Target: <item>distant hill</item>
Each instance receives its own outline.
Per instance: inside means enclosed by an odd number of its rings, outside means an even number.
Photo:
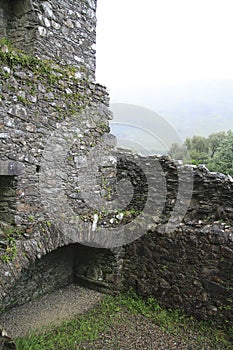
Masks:
[[[119,103],[110,105],[114,115],[113,121],[110,124],[112,133],[117,136],[119,146],[136,150],[143,154],[151,154],[155,153],[160,154],[166,154],[172,143],[181,143],[181,139],[174,128],[164,118],[152,111],[143,107],[135,105]]]
[[[211,81],[199,81],[181,85],[153,89],[148,87],[142,91],[130,91],[130,101],[135,104],[148,107],[152,111],[165,118],[175,129],[182,139],[195,135],[207,136],[211,133],[223,130],[233,129],[233,80],[215,80]],[[112,104],[111,107],[115,115],[113,122],[120,119],[121,121],[132,122],[135,120],[141,120],[144,125],[145,129],[151,129],[153,122],[153,117],[149,118],[139,115],[126,115],[126,113],[121,111]],[[127,101],[127,93],[125,90],[122,100]],[[155,118],[158,127],[158,119]]]

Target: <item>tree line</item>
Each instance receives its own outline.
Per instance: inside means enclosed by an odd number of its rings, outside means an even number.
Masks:
[[[233,176],[233,130],[226,131],[228,132],[222,131],[211,134],[207,137],[199,136],[194,136],[191,138],[186,138],[184,144],[180,145],[177,143],[172,144],[169,150],[168,154],[174,159],[178,160],[182,160],[185,164],[189,163],[196,165],[200,164],[204,164],[210,171],[213,171],[231,175]]]

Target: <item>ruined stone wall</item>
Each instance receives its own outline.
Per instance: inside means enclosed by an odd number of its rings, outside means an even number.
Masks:
[[[80,212],[86,212],[93,216],[93,212],[79,187],[79,179],[83,177],[84,184],[101,196],[101,183],[104,172],[98,168],[99,164],[90,164],[87,160],[90,149],[102,154],[114,143],[114,138],[105,134],[109,129],[108,122],[112,114],[107,110],[108,96],[104,87],[82,78],[77,78],[74,67],[65,68],[55,63],[49,63],[27,54],[22,54],[3,43],[0,53],[0,78],[1,82],[0,105],[0,211],[1,218],[0,237],[1,272],[0,285],[1,297],[5,296],[18,278],[22,269],[27,268],[32,261],[60,247],[70,243],[87,241],[91,231],[92,221],[86,223],[82,220],[78,221]],[[61,218],[65,226],[59,227],[59,215],[63,215],[65,208],[64,197],[67,198],[67,206],[76,220],[72,236],[69,231],[72,227],[71,217]],[[98,181],[94,184],[92,177],[86,177],[87,169],[95,174]],[[106,163],[104,169],[109,168]]]
[[[27,68],[22,66],[24,58],[16,54],[11,62],[6,61],[12,53],[4,53],[6,62],[2,62],[0,75],[1,81],[1,99],[0,112],[1,118],[0,131],[1,152],[0,156],[1,164],[10,164],[16,168],[16,164],[21,164],[21,169],[17,176],[18,183],[15,203],[16,207],[15,224],[26,225],[30,220],[33,225],[33,217],[36,222],[41,215],[41,202],[38,185],[41,164],[46,154],[46,147],[56,147],[58,143],[66,137],[70,137],[70,142],[67,146],[67,159],[59,159],[67,163],[67,179],[75,160],[78,161],[78,157],[87,153],[88,149],[96,145],[104,132],[108,130],[108,120],[110,116],[106,106],[108,102],[105,89],[98,85],[74,78],[72,71],[61,71],[58,66],[39,66],[38,62],[26,62]],[[2,175],[13,175],[9,166],[9,174],[2,165]],[[76,148],[72,150],[68,149],[75,144]],[[45,160],[44,165],[50,162]],[[56,152],[55,148],[50,152]],[[55,160],[50,158],[51,163]],[[51,142],[49,145],[49,137]]]
[[[62,65],[71,65],[77,68],[76,76],[84,76],[93,81],[95,74],[95,51],[96,29],[96,0],[84,0],[80,1],[72,0],[47,1],[35,0],[14,0],[8,1],[0,0],[0,34],[8,39],[17,47],[22,50],[35,55],[43,59],[51,59]]]
[[[233,324],[232,312],[233,300],[233,230],[226,224],[217,223],[213,225],[202,225],[195,223],[188,225],[182,225],[171,234],[162,233],[154,230],[145,236],[126,247],[124,261],[123,273],[125,280],[124,284],[127,289],[131,287],[136,290],[139,294],[145,297],[154,296],[163,306],[174,309],[180,309],[191,315],[203,320],[213,320],[220,324],[229,325]]]
[[[103,292],[114,292],[116,289],[116,284],[118,276],[118,267],[117,252],[106,249],[91,248],[80,244],[71,244],[57,249],[41,257],[39,256],[26,267],[22,271],[20,275],[16,280],[14,285],[4,297],[0,301],[0,310],[5,311],[15,306],[23,304],[40,296],[71,284],[74,283]]]
[[[60,248],[41,258],[37,257],[35,261],[32,261],[28,267],[22,270],[20,276],[16,281],[13,287],[0,302],[0,308],[2,311],[27,302],[40,296],[66,286],[73,282],[73,247],[70,246]]]
[[[231,311],[232,305],[233,277],[232,179],[224,175],[210,173],[203,167],[177,167],[175,162],[165,157],[142,157],[125,151],[117,154],[109,154],[108,150],[114,146],[114,139],[109,135],[108,121],[111,117],[105,88],[90,81],[94,76],[95,9],[96,1],[89,0],[75,1],[23,1],[0,1],[0,33],[26,52],[22,55],[13,48],[3,44],[0,51],[0,263],[0,296],[2,308],[13,306],[18,295],[17,304],[30,299],[37,293],[37,283],[42,284],[44,292],[63,285],[72,281],[89,283],[90,287],[107,288],[112,291],[132,287],[143,296],[154,296],[167,307],[180,308],[200,318],[232,323]],[[58,270],[49,268],[61,258],[59,251],[42,260],[44,256],[64,246],[78,242],[94,247],[85,248],[73,261],[67,259],[67,274],[63,275],[64,269],[58,263]],[[121,186],[117,210],[109,215],[101,211],[98,205],[102,198],[110,200],[115,198],[114,185],[117,180],[129,180],[133,186]],[[102,255],[101,244],[108,246],[111,227],[115,230],[116,242],[122,247],[116,250],[107,249]],[[120,228],[129,226],[125,238],[126,244],[120,244]],[[46,284],[40,276],[42,270],[50,281]],[[105,228],[104,240],[99,239],[101,228]],[[194,187],[190,188],[190,171],[194,178]],[[95,159],[106,152],[106,157],[99,162]],[[60,284],[53,283],[57,275],[61,275]],[[37,281],[34,285],[29,284],[32,274]],[[118,174],[114,169],[118,155]],[[42,58],[54,59],[46,63]],[[28,287],[25,295],[24,286]]]
[[[174,160],[167,156],[142,156],[133,153],[127,150],[120,150],[115,153],[118,159],[118,172],[130,180],[131,184],[136,184],[134,197],[131,206],[136,210],[145,211],[142,202],[149,202],[150,214],[155,216],[154,220],[156,224],[168,222],[174,210],[178,204],[181,209],[179,214],[173,218],[174,224],[183,221],[186,223],[195,222],[199,220],[210,223],[220,219],[224,221],[233,222],[233,216],[232,200],[233,192],[233,179],[229,176],[219,173],[211,172],[203,165],[196,166],[190,165],[180,165]],[[121,194],[123,202],[129,202],[131,187],[127,186]],[[156,211],[159,215],[156,219]]]
[[[0,186],[0,221],[5,221],[11,224],[14,224],[14,216],[16,204],[16,193],[17,189],[16,184],[16,180],[14,176],[6,176],[2,175],[1,177]]]
[[[195,167],[191,166],[177,166],[175,162],[166,157],[143,157],[122,151],[119,155],[119,171],[125,170],[125,158],[131,165],[131,180],[141,184],[141,188],[137,188],[136,192],[149,198],[151,189],[148,185],[150,179],[155,178],[154,199],[164,197],[164,188],[158,180],[162,168],[166,183],[166,198],[163,210],[159,216],[156,200],[152,204],[151,216],[147,221],[151,226],[145,234],[141,231],[141,237],[124,247],[122,254],[123,264],[122,272],[123,284],[126,289],[131,287],[144,297],[154,296],[160,303],[169,308],[178,308],[200,319],[213,320],[220,324],[233,325],[232,309],[233,305],[233,220],[232,211],[233,183],[231,178],[222,174],[212,173],[202,166]],[[190,169],[193,177],[193,183],[192,196],[182,219],[178,216],[171,222],[175,224],[171,230],[167,224],[171,218],[179,194],[178,169]],[[141,205],[144,197],[135,195],[134,209],[145,210]],[[139,174],[138,167],[142,169],[148,181],[145,183],[144,175],[140,181],[135,174]],[[190,189],[184,187],[183,199]],[[139,236],[140,232],[135,231],[135,236]]]
[[[7,20],[6,16],[5,15],[5,11],[8,7],[8,2],[7,0],[5,1],[2,0],[1,2],[0,9],[0,36],[2,37],[6,37]]]

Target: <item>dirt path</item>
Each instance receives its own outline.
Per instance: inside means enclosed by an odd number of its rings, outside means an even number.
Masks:
[[[0,316],[0,323],[6,330],[9,336],[13,338],[27,334],[32,330],[38,330],[45,326],[53,324],[60,325],[63,321],[71,319],[75,317],[75,315],[84,313],[94,307],[105,295],[76,285],[70,285],[51,294],[43,296],[37,300],[28,303],[14,308]]]

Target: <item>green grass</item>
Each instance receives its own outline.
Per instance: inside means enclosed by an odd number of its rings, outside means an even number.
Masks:
[[[124,320],[124,314],[137,315],[143,315],[149,322],[159,324],[166,332],[183,337],[191,331],[197,333],[197,343],[201,345],[197,349],[202,349],[203,344],[212,344],[214,349],[232,349],[231,336],[233,337],[233,331],[222,330],[215,327],[209,323],[199,322],[193,319],[183,315],[177,311],[166,310],[160,307],[152,297],[146,302],[131,292],[129,293],[120,295],[115,297],[111,296],[106,296],[99,306],[86,314],[78,316],[76,319],[64,323],[58,327],[54,327],[39,334],[34,333],[26,337],[17,339],[16,342],[19,350],[72,350],[83,349],[81,344],[84,342],[90,342],[98,339],[100,335],[107,331],[114,325],[126,322],[126,317]],[[90,350],[95,348],[91,346]]]

